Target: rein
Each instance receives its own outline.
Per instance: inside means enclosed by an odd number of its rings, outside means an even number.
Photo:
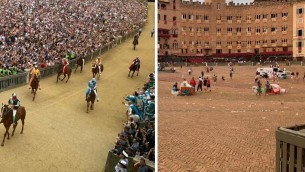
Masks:
[[[7,111],[5,111],[7,112],[0,117],[2,117],[6,115],[6,114],[12,110],[12,108],[11,108]],[[1,115],[3,112],[3,110],[0,111],[2,112]]]

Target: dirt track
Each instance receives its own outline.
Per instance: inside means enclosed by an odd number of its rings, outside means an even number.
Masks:
[[[194,96],[178,96],[172,95],[170,91],[174,82],[182,82],[183,76],[189,81],[193,75],[197,82],[203,67],[193,67],[194,73],[190,77],[187,72],[187,68],[180,69],[175,73],[159,73],[158,85],[159,105],[159,124],[158,145],[159,143],[158,166],[160,172],[174,171],[181,172],[187,171],[198,172],[223,172],[227,171],[238,172],[243,172],[247,171],[260,172],[275,171],[275,129],[280,126],[288,126],[305,123],[304,105],[305,99],[304,87],[305,83],[302,79],[305,67],[298,66],[286,67],[290,71],[299,71],[301,76],[298,81],[284,80],[279,81],[279,85],[287,89],[287,93],[282,95],[255,96],[250,87],[254,85],[254,80],[256,67],[235,67],[235,72],[231,81],[229,78],[229,71],[227,67],[215,67],[213,72],[208,73],[211,77],[215,72],[218,76],[218,80],[217,84],[212,84],[212,92],[200,92]],[[224,81],[220,80],[222,75],[227,79]]]
[[[149,3],[149,9],[148,22],[144,28],[139,41],[139,45],[134,52],[131,39],[113,49],[101,56],[104,64],[104,71],[98,83],[98,93],[101,99],[100,102],[96,103],[94,111],[86,112],[85,91],[88,82],[91,78],[90,62],[86,64],[83,73],[73,73],[68,83],[62,82],[56,84],[56,75],[46,78],[41,81],[42,91],[38,91],[35,102],[32,102],[32,97],[27,85],[1,93],[1,102],[6,103],[12,92],[16,92],[21,102],[22,106],[26,106],[27,114],[25,125],[24,134],[20,136],[21,124],[20,120],[14,137],[6,141],[4,147],[0,147],[0,171],[100,171],[104,168],[108,152],[114,145],[114,141],[117,134],[122,128],[122,124],[126,118],[125,117],[126,107],[121,104],[123,95],[130,93],[144,84],[149,73],[154,72],[154,38],[150,38],[150,32],[154,26],[154,3]],[[141,57],[141,68],[140,75],[131,79],[127,77],[129,65],[135,56]],[[4,128],[1,123],[0,132],[2,142]]]

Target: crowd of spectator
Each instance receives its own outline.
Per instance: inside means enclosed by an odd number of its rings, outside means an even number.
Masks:
[[[116,0],[61,0],[27,1],[0,1],[0,64],[1,68],[9,69],[14,66],[19,70],[30,69],[32,65],[35,61],[41,67],[51,66],[58,62],[60,63],[62,58],[74,58],[77,56],[85,56],[95,51],[99,48],[131,32],[135,29],[141,27],[146,20],[147,16],[147,4],[141,0],[130,0],[126,1]]]
[[[142,170],[147,171],[145,165],[145,159],[155,162],[155,124],[154,120],[155,112],[155,77],[153,73],[151,73],[148,78],[148,82],[145,83],[142,89],[139,89],[133,93],[135,94],[124,97],[125,102],[122,103],[129,107],[126,113],[127,117],[127,121],[124,125],[122,132],[119,133],[117,139],[116,138],[114,149],[113,147],[112,152],[120,156],[121,158],[116,167],[116,170],[119,169],[122,171],[127,168],[128,164],[127,157],[133,157],[136,155],[141,156],[141,162],[136,164],[137,168]]]

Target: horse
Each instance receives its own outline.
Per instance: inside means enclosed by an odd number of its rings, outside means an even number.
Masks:
[[[79,58],[76,63],[76,67],[74,72],[74,74],[79,66],[81,67],[81,72],[82,72],[85,61],[84,57],[80,58]]]
[[[38,89],[39,84],[39,80],[37,76],[38,75],[34,75],[34,78],[31,83],[31,90],[32,88],[31,94],[34,94],[33,101],[34,101],[36,93]]]
[[[3,141],[1,145],[2,146],[4,146],[4,144],[6,136],[7,136],[8,141],[10,137],[9,129],[11,125],[13,122],[13,109],[8,105],[2,105],[1,112],[1,119],[0,123],[4,123],[3,124],[6,130],[4,136]],[[24,107],[22,106],[20,106],[17,111],[16,114],[16,119],[15,119],[17,124],[15,125],[13,125],[13,129],[12,136],[13,138],[15,130],[18,124],[17,122],[20,118],[22,122],[22,128],[20,134],[23,134],[24,125],[24,121],[26,116],[26,111]]]
[[[92,71],[93,77],[94,79],[97,74],[98,78],[97,78],[99,81],[100,76],[103,71],[103,64],[98,65],[94,64],[92,64]],[[102,71],[99,72],[99,65],[101,69],[100,70]]]
[[[129,72],[128,77],[130,77],[130,72],[133,71],[132,76],[131,74],[131,78],[132,78],[135,72],[136,71],[137,71],[137,75],[138,77],[140,66],[140,64],[135,64],[133,63],[129,68]]]
[[[91,101],[90,111],[91,110],[93,110],[93,108],[96,96],[93,89],[91,89],[91,90],[87,98],[86,97],[87,105],[87,114],[89,111],[89,107]]]
[[[72,70],[69,68],[68,67],[67,72],[64,72],[63,70],[63,66],[64,68],[63,64],[60,64],[58,69],[57,82],[58,84],[58,80],[64,81],[63,80],[67,77],[65,76],[68,75],[68,77],[66,81],[66,83],[67,83],[70,77]],[[63,79],[60,79],[60,77],[63,73],[64,77]]]
[[[133,44],[134,48],[132,49],[136,50],[135,49],[138,44],[138,38],[140,38],[136,35],[137,36],[134,36]]]

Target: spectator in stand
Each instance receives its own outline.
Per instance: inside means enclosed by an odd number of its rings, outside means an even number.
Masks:
[[[140,160],[141,161],[135,164],[134,163],[134,167],[138,168],[137,169],[137,172],[148,172],[148,168],[146,164],[145,159],[144,157],[141,157]]]

